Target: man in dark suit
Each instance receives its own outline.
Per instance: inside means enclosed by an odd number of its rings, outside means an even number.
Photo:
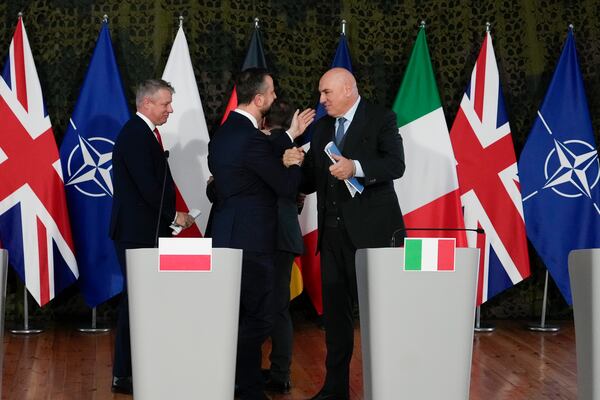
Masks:
[[[275,142],[270,143],[267,137],[257,128],[276,97],[273,79],[265,70],[250,69],[241,73],[236,84],[239,106],[216,132],[209,144],[208,163],[214,179],[216,195],[211,232],[214,247],[226,247],[243,249],[241,292],[236,373],[236,380],[241,400],[267,399],[263,391],[264,383],[261,372],[261,345],[271,330],[272,318],[270,305],[273,283],[273,257],[276,241],[277,197],[295,198],[301,177],[301,171],[298,165],[288,164],[284,166],[281,159],[274,155],[273,146],[284,148],[291,147],[293,139],[303,131],[298,124],[306,125],[312,121],[314,113],[308,110],[299,115],[297,113],[290,129]],[[300,155],[293,163],[299,164],[302,160]]]
[[[355,265],[355,253],[358,248],[387,247],[394,231],[403,227],[402,216],[392,181],[402,176],[405,168],[402,141],[397,129],[395,113],[367,102],[359,96],[355,78],[347,69],[333,68],[324,74],[319,83],[320,100],[328,114],[316,122],[310,148],[303,165],[305,179],[301,189],[304,193],[317,192],[318,223],[318,251],[320,251],[324,318],[326,333],[326,376],[323,388],[312,400],[347,400],[349,396],[349,366],[353,349],[354,334],[352,313],[353,303],[358,301]],[[364,185],[364,191],[352,197],[343,181],[354,176]],[[332,140],[340,150],[342,156],[333,156],[336,162],[332,163],[324,151],[325,146]]]
[[[165,123],[173,110],[171,105],[174,89],[169,83],[162,80],[147,80],[140,84],[136,92],[136,114],[122,127],[115,144],[112,157],[114,193],[109,235],[114,241],[118,259],[125,277],[126,276],[125,253],[126,249],[156,247],[157,236],[171,237],[170,225],[174,223],[185,228],[190,227],[194,220],[187,213],[175,211],[175,186],[168,166],[167,159],[157,127]],[[120,393],[132,394],[131,363],[127,286],[125,282],[119,306],[115,345],[112,391]]]
[[[274,284],[272,300],[273,320],[273,325],[270,335],[271,339],[270,368],[265,371],[266,382],[265,386],[266,392],[287,393],[291,390],[290,372],[292,357],[293,335],[293,325],[289,310],[290,300],[290,284],[292,268],[295,257],[302,254],[304,250],[303,239],[298,218],[298,203],[296,198],[280,197],[277,203],[278,212],[277,217],[277,239],[275,255]],[[286,130],[291,124],[294,111],[290,104],[285,101],[277,99],[264,119],[263,131],[268,135],[270,141],[277,142],[281,135],[286,135]],[[276,156],[281,157],[281,151]]]

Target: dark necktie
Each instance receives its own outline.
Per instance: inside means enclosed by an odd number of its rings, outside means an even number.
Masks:
[[[336,144],[339,146],[343,139],[345,133],[344,126],[344,125],[347,120],[343,117],[340,117],[336,120],[338,121],[338,125],[335,136]]]
[[[160,145],[162,150],[164,151],[164,149],[162,141],[161,136],[157,128],[155,126],[154,132],[158,141]]]

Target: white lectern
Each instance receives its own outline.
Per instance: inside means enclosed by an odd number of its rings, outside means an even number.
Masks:
[[[403,271],[404,248],[382,248],[378,249],[365,249],[357,251],[356,260],[362,346],[364,390],[366,400],[408,399],[422,399],[469,400],[469,391],[479,253],[478,249],[466,248],[456,249],[455,272]]]
[[[568,263],[573,304],[576,340],[578,392],[578,400],[600,400],[600,320],[598,316],[600,312],[600,249],[573,250],[569,255]]]
[[[6,250],[0,249],[0,343],[3,343],[4,324],[5,316],[5,311],[6,289],[7,281],[8,259],[8,251]],[[3,362],[3,353],[4,345],[0,350],[0,370],[2,370]],[[0,399],[2,396],[2,374],[0,374]]]
[[[242,250],[229,249],[212,249],[212,272],[158,272],[158,249],[127,250],[127,282],[128,286],[134,394],[136,400],[193,399],[232,399],[234,394],[235,368],[241,275]]]

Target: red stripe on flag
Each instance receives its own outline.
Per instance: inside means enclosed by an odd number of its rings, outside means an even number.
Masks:
[[[27,94],[26,78],[24,57],[23,36],[23,24],[20,18],[17,25],[13,40],[13,46],[15,70],[15,79],[17,98],[26,111],[28,111]]]
[[[406,228],[421,228],[425,227],[432,228],[464,228],[464,223],[458,189],[457,189],[414,210],[404,216],[404,221]],[[416,230],[407,232],[409,237],[424,237],[428,238],[439,237],[454,237],[456,240],[456,247],[468,247],[465,231]]]
[[[39,255],[39,275],[40,297],[40,306],[43,306],[50,301],[50,285],[49,281],[48,258],[47,231],[45,227],[38,217],[36,218],[37,222],[38,247]]]
[[[486,36],[476,63],[476,83],[474,105],[474,109],[478,116],[481,121],[483,121],[483,108],[484,104],[485,82],[486,63],[487,43],[487,36]]]
[[[485,258],[486,238],[485,234],[477,234],[477,243],[476,247],[480,250],[479,261],[479,271],[477,287],[477,292],[476,305],[478,306],[483,303],[483,290],[484,280]],[[480,224],[476,227],[480,229],[482,228]]]
[[[221,121],[220,125],[222,125],[227,119],[231,111],[235,110],[237,108],[238,104],[237,93],[235,85],[229,100],[224,114]]]
[[[320,257],[316,253],[318,234],[318,230],[312,231],[303,236],[305,248],[304,254],[301,257],[302,273],[304,288],[312,303],[316,311],[319,315],[323,315],[322,290],[321,278]]]
[[[439,239],[438,242],[438,271],[455,271],[455,241],[448,239]]]
[[[168,255],[162,254],[160,257],[160,265],[159,270],[164,271],[211,271],[211,255]]]

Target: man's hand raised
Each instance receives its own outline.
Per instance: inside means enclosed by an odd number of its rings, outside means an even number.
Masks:
[[[316,112],[314,109],[308,108],[301,112],[300,113],[298,109],[294,114],[290,127],[287,131],[290,136],[294,139],[302,135],[306,128],[313,122]]]

